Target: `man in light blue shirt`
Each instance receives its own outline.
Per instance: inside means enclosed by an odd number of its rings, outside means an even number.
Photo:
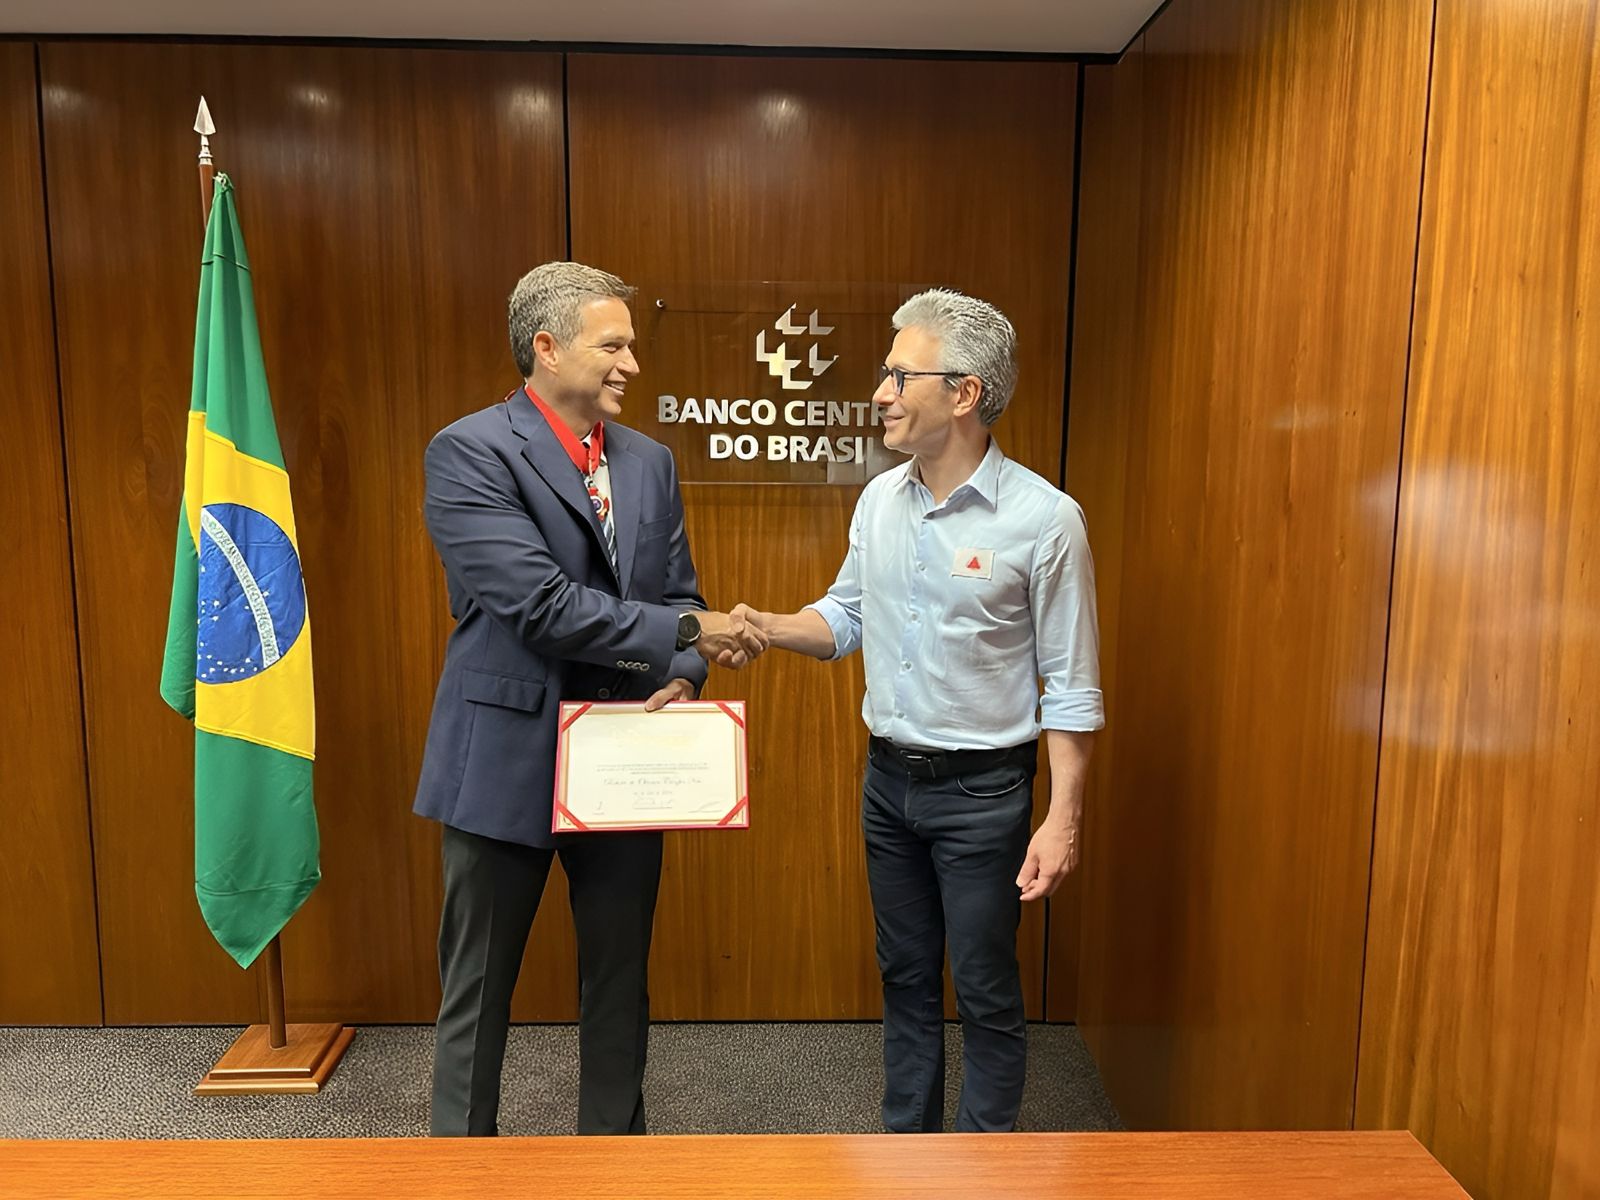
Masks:
[[[863,649],[866,673],[863,715],[871,733],[861,812],[884,995],[885,1127],[894,1132],[937,1132],[943,1128],[943,963],[946,939],[964,1034],[964,1083],[955,1126],[959,1132],[1012,1130],[1023,1093],[1027,1028],[1015,946],[1022,902],[1047,898],[1075,866],[1079,851],[1083,786],[1094,732],[1103,725],[1093,571],[1082,513],[1073,499],[1003,454],[988,433],[1010,399],[1016,376],[1014,330],[998,308],[954,291],[935,289],[910,298],[894,315],[896,335],[873,398],[882,413],[885,445],[914,457],[866,485],[853,516],[846,559],[828,595],[795,614],[768,614],[742,606],[733,611],[766,630],[772,645],[826,660]],[[1030,839],[1032,784],[1042,730],[1050,764],[1050,814]]]

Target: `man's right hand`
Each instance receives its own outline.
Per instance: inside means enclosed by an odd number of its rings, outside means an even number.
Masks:
[[[693,648],[708,661],[736,670],[750,663],[769,647],[768,635],[748,618],[748,610],[741,613],[742,605],[732,614],[708,612],[697,613],[701,632]]]
[[[766,614],[754,609],[747,604],[741,603],[732,608],[729,620],[742,623],[745,628],[753,631],[764,639],[769,649],[771,645],[771,631],[768,625],[770,614]],[[732,653],[724,652],[714,660],[721,666],[737,668],[732,661]]]
[[[807,608],[793,614],[778,614],[755,609],[745,604],[740,604],[731,609],[731,620],[744,622],[745,626],[760,633],[770,647],[788,650],[823,660],[831,659],[835,654],[834,635],[825,618],[815,608]],[[732,664],[719,657],[715,660],[726,667]]]

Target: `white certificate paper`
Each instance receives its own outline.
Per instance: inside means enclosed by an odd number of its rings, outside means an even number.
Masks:
[[[744,701],[674,701],[655,713],[644,713],[643,703],[567,702],[561,704],[551,832],[677,829],[741,829],[749,827]]]

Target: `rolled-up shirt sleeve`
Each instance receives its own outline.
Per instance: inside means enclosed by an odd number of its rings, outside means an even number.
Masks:
[[[1042,728],[1089,733],[1104,726],[1104,709],[1098,662],[1099,647],[1094,572],[1082,510],[1070,497],[1063,496],[1037,542],[1030,584],[1030,606],[1034,625],[1038,673],[1044,684],[1040,713]]]
[[[861,564],[864,494],[852,516],[847,553],[836,579],[823,598],[804,607],[817,611],[827,623],[832,633],[835,648],[831,660],[838,660],[860,649],[862,638],[862,607]]]

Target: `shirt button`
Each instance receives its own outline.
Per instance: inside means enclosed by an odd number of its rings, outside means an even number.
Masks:
[[[911,670],[911,664],[908,662],[903,662],[902,667],[903,671],[907,671]]]
[[[918,561],[917,566],[917,570],[920,572],[925,570],[924,564]]]
[[[604,700],[608,699],[611,695],[609,688],[600,688],[597,694],[599,699]]]

